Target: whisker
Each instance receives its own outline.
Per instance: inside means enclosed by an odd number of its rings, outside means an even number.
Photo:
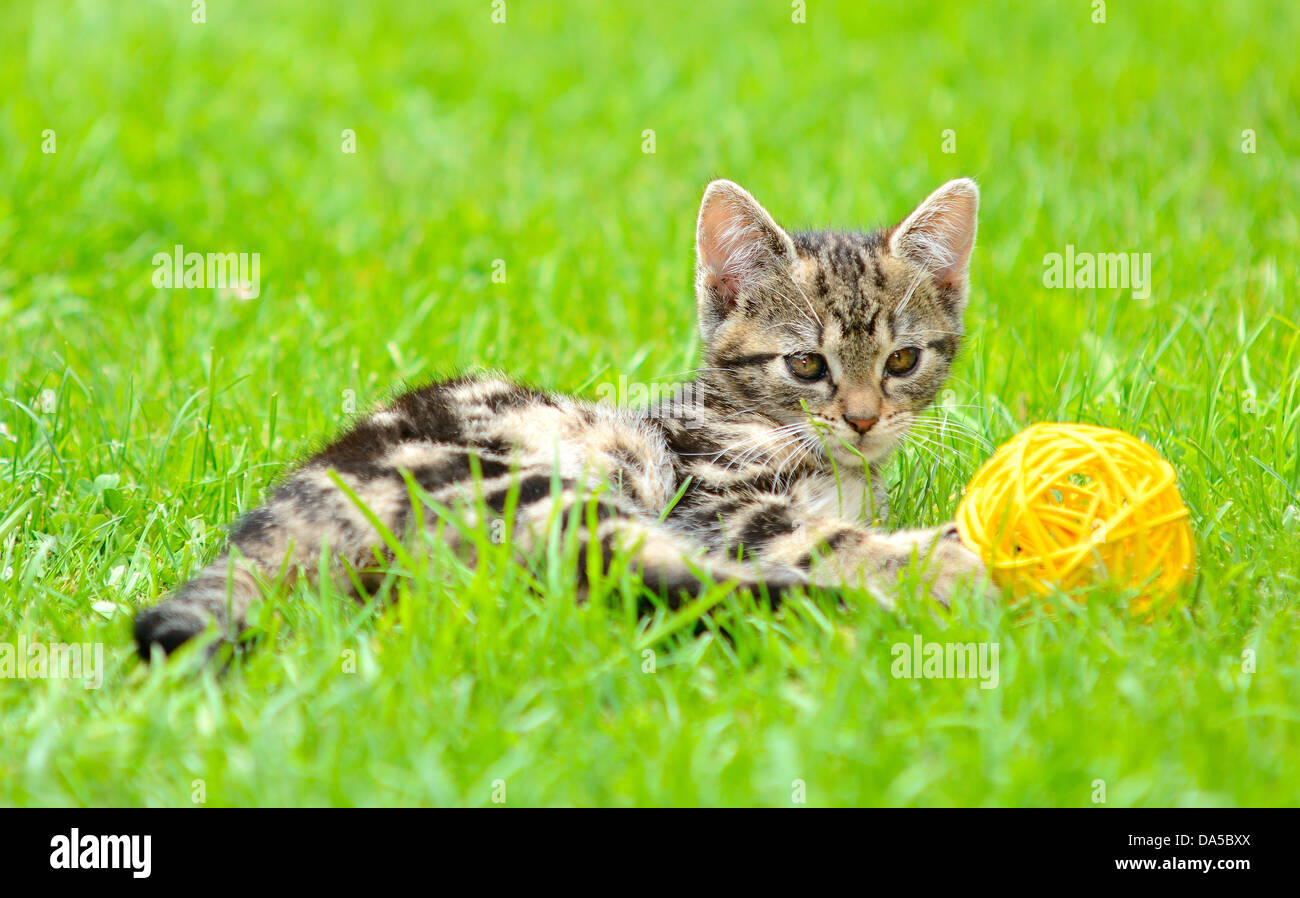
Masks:
[[[956,416],[944,417],[919,416],[913,419],[913,424],[925,425],[964,431],[973,435],[982,437],[982,434],[969,423]]]
[[[904,441],[921,454],[929,457],[937,464],[959,479],[963,477],[963,472],[957,469],[939,450],[945,448],[926,439],[916,434],[912,434]]]
[[[793,432],[802,425],[795,423],[753,434],[743,439],[725,446],[720,450],[714,453],[702,453],[712,455],[715,460],[729,452],[734,452],[751,443],[756,443],[755,448],[761,451],[763,442],[772,440],[785,434]],[[751,451],[747,449],[746,454]]]
[[[768,451],[769,459],[773,457],[790,442],[789,438],[798,436],[796,428],[802,425],[792,424],[753,437],[748,441],[742,441],[738,446],[754,440],[756,444],[728,462],[724,467],[724,471],[747,466],[752,461],[758,458],[764,451]]]
[[[911,422],[913,427],[920,427],[939,432],[951,432],[968,437],[985,446],[992,446],[981,432],[970,425],[958,419],[953,418],[939,419],[923,417],[918,417]]]
[[[983,450],[990,448],[988,442],[975,435],[964,433],[951,428],[944,429],[919,426],[913,424],[912,433],[920,433],[935,438],[950,439],[962,446]]]

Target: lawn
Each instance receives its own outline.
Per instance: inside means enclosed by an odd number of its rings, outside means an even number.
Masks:
[[[0,680],[0,805],[1296,805],[1300,800],[1300,301],[1298,6],[1292,3],[1110,3],[1101,24],[1091,3],[835,3],[791,2],[608,4],[507,0],[501,24],[489,0],[437,3],[207,2],[201,24],[187,2],[18,2],[0,9],[0,642],[102,646],[102,685],[41,676]],[[697,201],[711,176],[739,180],[788,227],[891,225],[948,177],[975,176],[983,190],[966,347],[940,411],[981,434],[910,449],[888,470],[898,527],[950,520],[964,484],[996,445],[1038,420],[1094,422],[1139,434],[1174,464],[1197,538],[1198,575],[1167,616],[1135,620],[1113,589],[1059,601],[1052,616],[971,599],[946,614],[915,594],[887,613],[861,595],[800,597],[778,612],[728,596],[702,633],[680,616],[637,620],[635,579],[622,577],[581,608],[565,579],[494,553],[474,572],[432,547],[388,584],[397,601],[365,607],[302,588],[262,603],[259,648],[220,676],[189,657],[151,668],[135,658],[130,618],[219,551],[226,523],[256,504],[286,466],[398,386],[479,365],[594,399],[601,384],[667,379],[696,365],[691,253]],[[1047,287],[1045,258],[1065,251],[1151,253],[1150,290]],[[997,644],[999,680],[894,678],[892,646],[922,642]],[[155,253],[258,253],[260,290],[155,288]]]

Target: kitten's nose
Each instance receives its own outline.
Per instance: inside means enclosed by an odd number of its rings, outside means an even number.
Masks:
[[[844,420],[859,434],[863,434],[871,430],[879,420],[879,416],[874,414],[867,417],[851,417],[845,413]]]

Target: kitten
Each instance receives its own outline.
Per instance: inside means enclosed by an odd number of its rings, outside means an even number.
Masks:
[[[587,586],[589,549],[608,565],[617,552],[629,551],[647,586],[675,600],[716,579],[777,594],[797,585],[861,586],[889,606],[900,569],[919,556],[933,597],[946,605],[960,581],[984,578],[981,561],[957,540],[955,525],[883,534],[864,523],[886,513],[880,466],[945,383],[962,334],[979,194],[974,182],[960,178],[940,187],[897,227],[865,234],[831,231],[789,234],[742,187],[722,179],[709,184],[698,217],[696,295],[705,360],[690,393],[698,399],[684,416],[625,409],[536,390],[493,376],[468,376],[420,387],[387,403],[289,474],[264,505],[244,515],[230,533],[230,549],[160,604],[138,615],[134,635],[145,658],[156,644],[168,653],[214,624],[229,638],[241,631],[250,602],[278,575],[317,577],[322,548],[333,562],[332,578],[349,590],[375,588],[392,553],[373,521],[408,542],[419,520],[432,527],[438,515],[413,507],[407,477],[443,506],[458,508],[471,526],[482,515],[501,517],[513,499],[512,540],[525,553],[542,539],[553,514],[577,511],[582,549],[574,575],[581,590]],[[444,539],[458,544],[457,529],[445,527]]]

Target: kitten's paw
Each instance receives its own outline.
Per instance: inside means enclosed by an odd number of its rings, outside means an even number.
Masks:
[[[930,596],[945,608],[950,607],[952,598],[965,587],[991,594],[992,588],[985,565],[979,555],[967,547],[961,540],[956,525],[951,523],[927,530],[915,531],[918,538],[916,545],[923,580],[928,582]]]
[[[817,585],[828,587],[847,585],[866,589],[885,609],[892,608],[903,580],[914,578],[925,584],[930,596],[945,607],[949,607],[954,596],[968,583],[978,589],[989,582],[981,558],[961,543],[955,523],[935,528],[902,531],[886,534],[872,532],[863,534],[855,544],[841,547],[814,569],[812,581]]]

